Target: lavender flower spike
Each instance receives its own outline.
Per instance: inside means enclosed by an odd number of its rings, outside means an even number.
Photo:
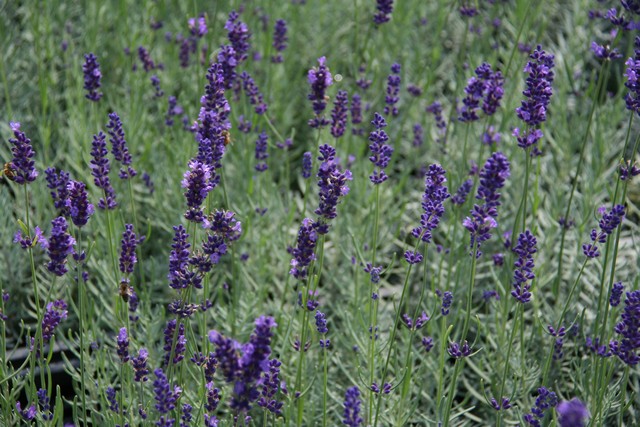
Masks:
[[[288,39],[287,34],[287,23],[284,19],[280,19],[276,21],[274,28],[273,42],[273,46],[276,52],[278,52],[277,55],[273,55],[271,59],[273,63],[279,63],[283,62],[283,58],[281,53],[287,48],[287,43]]]
[[[95,213],[94,205],[88,202],[88,197],[85,184],[83,182],[71,180],[67,185],[68,197],[65,202],[65,206],[68,210],[72,221],[77,227],[81,227],[87,224],[88,220]]]
[[[635,50],[634,49],[635,54],[634,58],[629,58],[625,63],[627,67],[625,73],[626,80],[625,85],[629,90],[628,94],[625,96],[626,108],[632,112],[640,115],[640,36],[636,36],[634,44]]]
[[[289,273],[299,280],[306,280],[308,272],[308,267],[315,258],[315,248],[317,243],[318,235],[314,221],[306,217],[303,221],[298,233],[296,246],[291,252],[294,258],[291,261],[291,268]]]
[[[20,123],[16,122],[10,122],[10,126],[15,138],[10,138],[9,141],[12,145],[11,149],[13,156],[12,160],[5,166],[5,175],[10,180],[22,185],[35,181],[38,175],[33,158],[36,156],[32,146],[31,141],[20,128]]]
[[[348,170],[342,171],[336,160],[336,149],[327,144],[325,144],[319,147],[320,155],[318,158],[321,162],[318,173],[318,182],[320,203],[318,208],[314,212],[326,221],[333,219],[337,216],[337,206],[341,198],[349,193],[349,187],[345,184],[352,179],[352,173]],[[324,223],[319,226],[317,230],[319,234],[326,234],[328,231],[328,224]]]
[[[334,138],[339,138],[344,134],[346,125],[348,106],[348,95],[346,91],[340,90],[337,94],[335,100],[333,109],[331,113],[332,120],[331,129],[331,133]]]
[[[121,248],[121,253],[119,263],[120,271],[125,274],[133,274],[134,266],[137,262],[136,251],[137,241],[136,234],[134,233],[132,224],[125,224],[125,230],[122,235]]]
[[[46,265],[48,270],[58,276],[63,276],[68,270],[66,266],[67,256],[74,253],[74,246],[76,242],[74,238],[68,233],[67,228],[68,227],[66,219],[63,217],[58,217],[52,221],[52,227],[51,236],[48,242],[48,254],[50,258],[50,262]]]
[[[369,159],[375,166],[373,173],[369,177],[370,180],[375,186],[384,182],[389,178],[383,170],[387,167],[394,150],[391,146],[387,144],[389,137],[383,128],[387,126],[387,124],[383,116],[376,112],[372,123],[376,129],[370,133],[369,140],[370,144],[369,147],[372,154]]]
[[[184,178],[182,182],[182,187],[186,189],[185,193],[188,209],[185,214],[185,218],[190,221],[197,222],[203,222],[204,216],[201,206],[209,192],[213,187],[210,182],[211,174],[211,169],[208,165],[194,159],[189,162],[189,170],[184,174]]]
[[[101,132],[93,136],[92,149],[91,154],[93,158],[90,162],[91,173],[94,178],[94,182],[97,187],[103,190],[105,196],[99,200],[98,207],[101,209],[114,209],[117,205],[115,198],[115,193],[111,184],[109,176],[110,168],[110,160],[106,157],[108,153],[106,146],[106,136]]]
[[[349,427],[360,427],[364,421],[360,414],[361,408],[360,393],[357,386],[353,386],[346,391],[345,395],[343,420],[343,424]]]
[[[559,427],[586,427],[590,414],[585,404],[575,397],[571,401],[563,401],[558,404],[556,408],[556,411],[558,415],[558,421]]]
[[[537,241],[528,229],[525,232],[520,234],[518,238],[518,243],[513,251],[519,256],[515,262],[514,267],[514,273],[513,284],[514,290],[512,290],[511,295],[522,304],[529,302],[531,298],[531,294],[529,291],[531,284],[530,282],[536,277],[533,271],[534,266],[533,255],[537,251],[536,247]]]
[[[84,54],[85,61],[83,65],[84,83],[84,88],[88,93],[84,96],[88,99],[95,102],[99,101],[103,95],[103,94],[97,90],[101,87],[101,80],[102,76],[97,58],[93,53]]]
[[[322,115],[326,107],[325,93],[327,88],[333,84],[333,78],[326,64],[326,58],[323,56],[318,59],[319,66],[308,71],[308,81],[311,87],[311,91],[307,98],[312,102],[313,110],[315,115],[314,119],[309,120],[309,125],[313,128],[321,128],[328,124],[328,122]]]
[[[390,21],[390,16],[393,11],[393,0],[377,0],[376,8],[376,12],[374,15],[373,20],[376,25],[380,25]]]
[[[48,303],[42,321],[42,336],[43,342],[49,342],[53,335],[57,326],[61,323],[62,320],[66,319],[68,314],[66,301],[62,300],[56,300],[56,301]]]
[[[401,67],[399,63],[394,63],[391,67],[391,73],[388,77],[387,82],[387,87],[386,92],[384,113],[387,115],[398,116],[398,109],[396,105],[399,100],[398,94],[400,89],[401,79],[400,75]]]
[[[110,137],[109,140],[112,146],[112,152],[116,161],[120,162],[124,166],[120,169],[119,176],[122,179],[128,179],[137,175],[137,172],[131,167],[132,159],[126,144],[125,135],[120,118],[117,113],[114,112],[109,114],[109,121],[106,126]]]

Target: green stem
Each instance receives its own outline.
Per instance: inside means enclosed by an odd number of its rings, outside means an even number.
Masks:
[[[509,371],[510,359],[515,333],[518,325],[519,314],[523,309],[523,305],[519,303],[516,307],[516,313],[514,317],[514,324],[510,331],[509,342],[507,349],[507,352],[501,380],[498,396],[496,396],[497,401],[501,403],[502,396],[504,396],[504,390],[506,382],[507,375]],[[502,410],[498,411],[497,427],[501,427],[502,417]],[[523,343],[520,344],[523,346]]]
[[[368,298],[371,298],[369,306],[370,331],[369,354],[369,386],[373,384],[375,372],[375,358],[376,348],[375,331],[377,319],[377,299],[373,300],[374,288],[374,283],[370,279],[369,293]],[[375,212],[372,251],[372,267],[375,267],[375,261],[377,249],[377,242],[379,226],[379,215],[380,211],[379,196],[379,185],[375,185]],[[374,397],[374,392],[369,387],[368,400],[368,411],[367,415],[368,425],[371,425],[371,421],[373,413]]]

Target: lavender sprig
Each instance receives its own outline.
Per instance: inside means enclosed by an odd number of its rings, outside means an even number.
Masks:
[[[18,184],[23,185],[35,181],[38,175],[34,160],[35,154],[30,140],[20,128],[21,124],[18,122],[10,122],[10,126],[15,138],[10,138],[9,141],[12,145],[11,149],[13,156],[12,160],[5,166],[5,170],[10,171],[4,175]]]

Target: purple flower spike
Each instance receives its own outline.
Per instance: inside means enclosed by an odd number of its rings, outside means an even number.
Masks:
[[[122,235],[121,247],[121,251],[119,263],[119,267],[121,272],[127,275],[133,273],[134,266],[137,262],[136,251],[137,241],[136,234],[134,233],[132,224],[125,224],[125,230]]]
[[[63,217],[58,217],[52,221],[52,227],[51,236],[48,241],[48,253],[50,261],[47,265],[47,269],[54,274],[58,276],[63,276],[68,270],[66,266],[67,260],[67,256],[74,253],[74,246],[76,242],[74,238],[68,233],[67,229],[68,227],[66,219]]]
[[[53,200],[55,209],[56,208],[60,216],[69,216],[70,212],[67,206],[68,200],[68,185],[70,181],[70,174],[62,170],[58,174],[55,168],[51,167],[45,170],[45,175],[47,183],[47,187],[51,190],[50,194]]]
[[[84,54],[85,61],[82,68],[84,76],[84,88],[88,93],[84,96],[88,99],[95,102],[99,101],[103,95],[103,94],[97,90],[101,87],[101,80],[102,76],[97,58],[93,53]]]
[[[309,125],[313,128],[319,128],[323,127],[329,123],[322,115],[326,107],[325,93],[327,88],[333,84],[333,80],[332,75],[325,63],[327,59],[323,56],[318,59],[319,66],[308,71],[308,81],[311,87],[311,91],[308,96],[308,100],[312,101],[313,110],[315,115],[314,119],[309,120]]]
[[[598,232],[595,228],[591,230],[590,236],[591,240],[591,243],[582,245],[583,253],[589,258],[597,258],[600,254],[597,244],[600,243],[606,243],[608,235],[610,235],[622,222],[625,215],[624,205],[615,205],[610,212],[605,212],[602,218],[599,222],[600,232]]]
[[[303,221],[298,233],[296,246],[291,252],[294,258],[291,261],[291,268],[289,273],[299,280],[306,280],[308,273],[308,267],[315,258],[315,252],[318,236],[316,229],[316,225],[313,220],[306,218]]]
[[[122,179],[128,179],[137,175],[137,172],[131,167],[132,159],[127,147],[125,137],[124,131],[122,127],[122,123],[117,113],[109,113],[109,122],[106,126],[109,134],[109,140],[112,146],[112,152],[116,161],[120,162],[124,166],[120,169],[119,176]]]
[[[463,122],[470,122],[478,120],[477,110],[482,102],[482,111],[488,116],[493,115],[500,106],[500,102],[504,94],[503,86],[504,79],[500,71],[494,72],[488,63],[484,63],[475,69],[476,77],[470,78],[465,89],[466,96],[463,100],[463,106],[460,111],[459,120]]]
[[[376,25],[380,25],[390,21],[390,16],[393,11],[393,0],[376,0],[376,12],[373,17],[373,20]]]
[[[105,197],[100,198],[98,205],[99,209],[114,209],[117,205],[115,198],[115,193],[110,181],[109,175],[110,169],[110,160],[106,157],[108,153],[106,146],[106,136],[100,132],[93,137],[91,154],[93,158],[90,162],[91,173],[94,178],[94,182],[97,187],[103,190]]]
[[[184,354],[186,350],[186,341],[184,323],[181,322],[178,330],[176,343],[174,345],[174,338],[177,322],[175,318],[167,322],[167,325],[164,331],[164,340],[165,344],[163,348],[165,352],[164,361],[164,365],[168,366],[170,363],[176,365],[184,359]],[[173,358],[171,359],[171,354],[173,348]]]
[[[306,152],[303,154],[302,169],[302,176],[305,180],[306,179],[310,178],[312,173],[312,158],[313,156],[311,152]]]
[[[461,345],[456,342],[450,342],[447,351],[452,358],[458,359],[467,357],[471,355],[472,351],[466,339]]]
[[[68,194],[68,198],[66,201],[66,207],[68,210],[72,221],[78,228],[86,225],[89,219],[95,213],[94,205],[89,203],[85,184],[79,181],[75,181],[71,180],[68,184],[67,188]]]
[[[255,166],[255,170],[259,172],[263,172],[267,170],[268,166],[265,160],[269,157],[268,151],[268,137],[266,133],[262,132],[258,137],[256,141],[255,150],[255,159],[259,161]]]
[[[325,144],[319,147],[320,156],[318,158],[321,162],[317,176],[318,176],[319,197],[320,201],[319,206],[314,212],[326,221],[336,218],[337,214],[337,206],[343,196],[345,196],[350,191],[346,181],[352,180],[352,173],[348,170],[342,171],[336,160],[336,149],[327,144]],[[324,222],[317,229],[319,234],[326,234],[328,231],[328,223]]]
[[[280,19],[276,21],[274,28],[273,43],[274,50],[279,53],[271,57],[272,63],[279,63],[283,62],[283,58],[281,52],[287,49],[287,43],[288,39],[287,34],[287,23],[284,19]]]
[[[412,235],[423,242],[428,243],[432,241],[432,232],[438,225],[444,213],[444,208],[443,204],[446,199],[450,197],[446,184],[445,170],[438,164],[431,164],[428,169],[425,179],[425,190],[423,194],[421,206],[423,210],[420,221],[420,226],[416,227],[412,230]]]
[[[32,146],[31,141],[20,128],[22,126],[17,122],[10,122],[10,126],[15,138],[10,138],[9,141],[12,145],[11,149],[13,156],[12,160],[5,166],[5,177],[21,185],[35,181],[38,175],[33,158],[36,156]]]
[[[533,406],[530,413],[525,415],[524,419],[527,424],[534,427],[539,427],[541,426],[540,422],[544,417],[547,410],[552,407],[556,406],[558,402],[556,394],[544,387],[540,387],[538,390],[538,396],[536,399],[534,407]]]
[[[639,353],[640,347],[640,291],[626,292],[625,306],[621,316],[621,320],[614,328],[614,332],[620,336],[620,340],[612,340],[609,345],[611,352],[619,358],[623,362],[629,366],[636,366],[640,361],[640,357]]]
[[[185,193],[188,209],[185,214],[185,218],[190,221],[197,222],[203,222],[204,216],[201,206],[208,194],[214,187],[209,183],[211,176],[211,169],[208,165],[194,159],[189,162],[189,170],[184,174],[184,178],[182,182],[182,187],[186,189]]]
[[[239,14],[235,11],[231,11],[224,28],[228,31],[228,39],[235,52],[235,58],[238,63],[242,62],[248,58],[248,52],[250,48],[249,38],[252,36],[246,24],[239,20]]]
[[[254,105],[256,114],[264,114],[267,110],[267,105],[264,101],[263,96],[260,92],[253,79],[247,72],[244,72],[239,76],[242,81],[245,92],[249,98],[250,105]]]
[[[122,363],[126,363],[130,360],[129,349],[129,339],[126,327],[124,327],[120,329],[117,339],[117,353]]]
[[[400,64],[394,63],[391,67],[391,73],[388,77],[387,81],[387,85],[385,101],[386,105],[384,109],[384,114],[388,115],[390,114],[394,117],[398,115],[398,109],[396,105],[399,100],[399,92],[400,88],[401,80],[400,74],[401,68]]]
[[[616,282],[618,283],[614,283],[612,288],[611,293],[609,300],[610,304],[612,307],[616,307],[620,304],[623,291],[624,291],[624,286],[622,282]]]
[[[138,353],[138,356],[131,359],[135,374],[134,381],[139,382],[146,382],[148,379],[147,374],[148,376],[149,371],[147,367],[148,352],[145,348],[141,348]]]
[[[346,390],[344,405],[343,424],[349,427],[360,427],[364,421],[360,415],[361,409],[360,393],[357,386],[354,386]]]
[[[348,95],[346,91],[340,90],[337,94],[335,100],[333,109],[331,113],[332,120],[331,127],[331,133],[334,138],[339,138],[344,134],[346,125],[348,106]]]
[[[383,116],[375,112],[372,123],[376,129],[370,133],[369,140],[370,143],[369,148],[372,154],[369,159],[375,166],[373,173],[369,177],[370,181],[375,185],[378,185],[386,181],[389,178],[383,170],[387,167],[394,150],[391,146],[387,144],[389,137],[383,128],[387,126],[387,124]]]
[[[158,412],[162,415],[158,424],[162,426],[167,425],[173,425],[174,419],[168,419],[168,414],[175,409],[175,405],[182,393],[181,387],[175,386],[172,389],[162,369],[156,369],[154,372],[156,379],[153,384],[154,390],[154,397],[156,402],[155,407]]]
[[[636,36],[634,44],[635,50],[634,58],[630,58],[625,62],[626,66],[625,76],[626,78],[625,86],[630,90],[625,97],[626,107],[627,109],[640,115],[640,40],[640,36]]]
[[[514,267],[514,273],[513,284],[514,290],[510,293],[516,300],[523,304],[529,302],[531,298],[531,294],[529,291],[531,285],[531,281],[536,277],[533,271],[534,266],[533,254],[537,252],[536,245],[537,243],[536,239],[528,229],[519,235],[517,245],[512,251],[519,256],[515,262]]]
[[[42,336],[43,342],[49,342],[53,335],[55,330],[62,320],[66,319],[68,314],[66,301],[62,300],[56,300],[56,301],[48,303],[42,321]]]

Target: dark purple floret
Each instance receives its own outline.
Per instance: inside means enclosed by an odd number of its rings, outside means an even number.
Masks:
[[[517,116],[529,126],[537,126],[546,120],[546,112],[552,93],[552,89],[551,85],[554,79],[554,73],[552,69],[554,66],[554,56],[546,53],[539,44],[530,56],[530,60],[524,68],[524,72],[528,74],[526,81],[526,88],[523,92],[525,99],[516,110]]]
[[[471,18],[479,14],[478,9],[472,6],[468,5],[461,5],[458,10],[461,16],[464,17]]]
[[[211,330],[208,335],[209,341],[215,345],[214,355],[218,362],[218,368],[222,373],[227,382],[232,382],[237,375],[240,369],[238,355],[237,353],[240,348],[240,344],[234,340],[225,337],[215,330]]]
[[[240,221],[236,220],[234,211],[216,210],[204,221],[203,227],[228,242],[235,241],[240,238],[242,230]]]
[[[53,335],[57,326],[61,323],[62,320],[66,319],[68,314],[66,302],[61,299],[48,303],[42,321],[42,336],[43,342],[49,342]]]
[[[188,25],[191,35],[200,38],[204,37],[208,32],[205,16],[201,15],[197,18],[188,18]]]
[[[354,94],[352,97],[350,111],[351,115],[351,119],[352,125],[356,125],[362,123],[363,118],[362,117],[362,111],[361,98],[359,94]],[[352,134],[359,134],[362,130],[352,127]]]
[[[424,337],[421,339],[421,343],[426,353],[430,352],[433,349],[434,345],[433,338],[431,337]]]
[[[197,222],[202,222],[204,218],[201,206],[208,194],[213,188],[210,182],[211,176],[211,168],[206,164],[194,159],[189,162],[189,170],[184,174],[184,178],[182,182],[182,187],[186,189],[184,194],[186,198],[188,209],[185,214],[185,218],[190,221]]]
[[[372,82],[372,80],[366,79],[365,73],[366,69],[364,64],[360,66],[358,70],[360,75],[359,79],[356,81],[356,85],[365,91],[371,86]]]
[[[390,21],[390,16],[393,11],[393,0],[376,0],[376,12],[373,17],[373,21],[376,25],[380,25]]]
[[[370,144],[369,147],[372,154],[369,159],[375,166],[373,173],[369,177],[370,180],[375,186],[389,179],[384,170],[388,165],[392,154],[394,150],[390,145],[386,144],[388,142],[389,138],[383,128],[387,126],[387,124],[383,116],[375,112],[372,123],[376,129],[370,133],[369,140]]]
[[[558,421],[559,427],[586,427],[590,414],[585,404],[577,398],[574,398],[569,401],[563,401],[558,404],[556,408],[556,411],[558,415]]]
[[[170,362],[175,365],[182,361],[184,358],[184,354],[186,350],[186,340],[184,323],[180,323],[177,335],[175,334],[177,319],[172,319],[166,323],[167,325],[164,331],[164,340],[165,344],[163,348],[165,352],[164,359],[164,366],[168,366]],[[174,345],[174,335],[176,335],[177,339]],[[171,359],[172,348],[173,350],[173,358]]]
[[[536,245],[537,243],[536,238],[527,230],[519,235],[517,244],[513,251],[518,257],[514,265],[513,289],[510,294],[521,303],[525,304],[530,301],[531,297],[529,290],[531,285],[531,281],[536,277],[533,271],[534,266],[533,254],[537,252]]]
[[[334,138],[339,138],[344,134],[346,125],[348,106],[348,95],[346,91],[340,90],[337,94],[334,103],[334,107],[331,113],[332,120],[331,125],[331,133]]]
[[[249,40],[251,35],[246,24],[239,20],[239,14],[235,11],[231,11],[224,28],[228,31],[228,39],[235,52],[235,57],[238,63],[242,62],[247,59],[250,46]]]
[[[179,386],[174,386],[172,391],[172,389],[165,374],[162,369],[159,368],[154,371],[156,378],[153,383],[154,393],[154,398],[156,402],[155,407],[158,412],[162,414],[161,419],[164,424],[157,424],[160,425],[173,425],[174,420],[165,419],[165,416],[175,409],[175,404],[182,394],[182,390]]]
[[[52,225],[51,236],[48,241],[48,247],[47,249],[50,261],[47,265],[48,270],[58,276],[63,276],[68,270],[66,266],[67,260],[67,256],[74,253],[74,246],[76,242],[74,238],[68,233],[67,229],[68,227],[66,219],[62,216],[52,220]]]
[[[472,351],[466,339],[461,345],[456,342],[450,342],[447,351],[452,358],[458,359],[467,357],[471,355]]]
[[[432,232],[438,226],[444,212],[443,202],[450,197],[446,184],[445,170],[438,164],[431,164],[428,169],[425,175],[425,190],[422,196],[421,206],[423,210],[420,221],[420,225],[412,230],[412,235],[416,238],[426,243],[430,242],[432,238]]]
[[[410,264],[417,264],[423,261],[423,255],[416,251],[414,251],[406,250],[404,256],[406,261]]]
[[[157,75],[153,75],[150,77],[150,81],[155,91],[154,96],[158,98],[163,96],[164,95],[164,91],[162,90],[160,80],[158,76]]]
[[[91,173],[94,178],[94,182],[97,187],[103,190],[105,196],[99,199],[98,207],[101,209],[114,209],[117,205],[115,198],[115,194],[109,178],[110,166],[110,160],[106,157],[108,153],[106,146],[106,137],[104,133],[100,132],[93,137],[91,154],[93,158],[90,162]]]
[[[634,58],[630,58],[625,62],[626,66],[625,76],[626,78],[625,86],[629,89],[629,93],[625,96],[625,100],[627,109],[640,115],[640,79],[639,81],[640,73],[640,36],[637,36],[635,40],[635,54]]]
[[[491,116],[496,112],[504,93],[503,87],[504,79],[500,71],[494,72],[488,63],[484,63],[475,69],[476,77],[472,77],[468,80],[467,85],[464,90],[466,95],[463,101],[463,106],[460,111],[458,119],[463,122],[469,122],[478,120],[477,110],[481,107],[486,116]]]
[[[296,247],[292,249],[293,258],[291,261],[291,268],[289,273],[299,280],[306,280],[308,273],[308,268],[310,264],[315,258],[315,251],[318,235],[314,221],[306,217],[303,221],[298,233]]]
[[[473,179],[468,179],[464,181],[458,189],[455,195],[451,199],[452,203],[460,206],[464,204],[469,193],[473,187]]]
[[[303,154],[302,167],[302,176],[305,180],[306,179],[310,178],[312,173],[312,157],[313,157],[312,153],[307,151]]]
[[[283,58],[281,52],[287,49],[287,43],[288,39],[287,34],[287,25],[286,20],[280,19],[276,21],[274,28],[273,43],[274,50],[279,53],[271,57],[272,63],[279,63],[283,62]]]
[[[409,84],[407,87],[407,91],[413,96],[416,97],[420,97],[418,96],[422,95],[422,89],[418,86],[413,84]]]
[[[592,339],[591,337],[585,337],[585,345],[586,349],[596,354],[601,357],[606,358],[611,356],[613,354],[609,350],[607,345],[601,345],[599,338]]]
[[[612,60],[620,58],[622,56],[616,48],[612,49],[609,45],[600,45],[593,40],[591,43],[591,49],[594,53],[597,58],[603,60]]]
[[[27,249],[35,247],[36,244],[40,244],[43,249],[48,249],[48,243],[41,230],[37,225],[34,229],[34,233],[30,236],[23,236],[20,230],[16,232],[14,236],[13,243],[16,243],[20,245],[22,249]]]
[[[611,293],[609,300],[610,304],[612,307],[616,307],[620,304],[622,295],[624,290],[624,286],[622,282],[616,282],[618,283],[614,283],[612,288]]]
[[[452,292],[448,291],[443,292],[438,289],[436,292],[437,296],[438,296],[442,298],[441,313],[444,317],[450,313],[450,308],[452,304],[453,300],[453,296]]]
[[[182,406],[182,412],[180,424],[180,427],[189,427],[191,422],[193,418],[192,412],[193,408],[190,404],[186,403],[185,402]]]
[[[589,258],[597,258],[600,254],[597,244],[600,243],[606,243],[608,235],[609,235],[621,224],[625,214],[624,205],[615,205],[610,212],[605,212],[602,218],[599,222],[600,232],[598,232],[595,228],[591,230],[590,235],[591,241],[592,243],[582,245],[583,253]]]
[[[93,53],[84,54],[85,61],[82,67],[84,76],[84,88],[88,93],[84,96],[88,99],[95,102],[99,101],[103,95],[103,94],[97,90],[101,87],[101,80],[102,76],[97,58]]]
[[[146,382],[148,379],[147,374],[148,376],[149,371],[147,367],[148,352],[145,348],[141,348],[138,353],[139,356],[131,358],[131,362],[133,366],[135,376],[134,377],[134,381],[139,382]]]
[[[540,422],[544,417],[547,410],[552,407],[556,406],[558,402],[556,394],[544,387],[540,387],[538,390],[538,396],[536,399],[534,407],[533,406],[530,413],[525,415],[524,418],[525,422],[531,426],[535,427],[539,427],[541,426]]]
[[[361,409],[360,393],[357,386],[354,386],[346,390],[345,397],[343,419],[343,424],[350,427],[360,427],[364,421],[360,415]]]
[[[319,147],[320,156],[317,158],[321,163],[317,174],[319,191],[319,207],[313,212],[321,217],[325,222],[317,228],[318,234],[326,234],[328,231],[328,221],[337,217],[337,206],[341,198],[350,192],[346,182],[352,179],[352,173],[348,170],[342,171],[335,157],[336,153],[335,148],[327,144],[325,144]]]
[[[35,180],[38,176],[38,172],[35,167],[35,161],[32,159],[36,156],[30,140],[20,128],[22,126],[17,122],[10,122],[10,126],[15,138],[10,138],[9,141],[12,145],[11,149],[13,156],[12,160],[4,167],[11,172],[3,175],[18,184],[24,185]]]
[[[127,275],[133,273],[134,267],[137,262],[136,251],[137,242],[136,234],[134,233],[132,224],[125,224],[125,230],[122,235],[121,246],[121,250],[119,262],[119,267],[121,272]]]
[[[243,83],[243,87],[249,99],[250,104],[254,106],[255,112],[260,115],[265,113],[267,110],[267,106],[263,99],[263,95],[261,94],[252,77],[245,71],[240,76]]]
[[[640,291],[626,292],[625,306],[621,316],[621,320],[614,328],[614,332],[620,336],[619,340],[612,340],[609,345],[611,352],[620,358],[620,360],[629,366],[636,366],[640,361],[640,357],[639,353],[640,347]]]
[[[308,79],[311,89],[308,98],[312,103],[313,110],[315,115],[314,119],[309,120],[309,125],[313,128],[319,128],[328,124],[328,122],[322,115],[326,107],[325,93],[327,88],[333,84],[333,78],[328,68],[325,64],[327,59],[323,56],[318,59],[318,66],[311,69],[308,73]]]
[[[256,141],[255,148],[255,159],[259,161],[255,166],[255,170],[259,172],[263,172],[269,169],[265,160],[269,157],[267,150],[268,148],[268,137],[266,133],[262,132],[258,137]]]
[[[55,168],[50,167],[45,170],[45,174],[48,188],[52,190],[50,193],[54,203],[54,207],[57,209],[60,216],[70,216],[69,207],[67,206],[68,200],[68,186],[70,179],[70,174],[62,170],[58,174]]]
[[[493,397],[490,399],[491,405],[496,411],[505,410],[511,408],[510,398],[506,397],[502,397],[502,401],[500,403]]]
[[[553,359],[556,360],[562,359],[564,355],[563,351],[564,339],[566,333],[566,329],[563,325],[557,330],[552,326],[548,324],[547,328],[550,335],[556,338],[554,345]]]
[[[40,412],[42,417],[44,421],[51,421],[53,418],[53,413],[51,412],[50,399],[47,390],[41,387],[37,392],[38,402],[40,408]]]
[[[232,46],[225,45],[221,47],[219,52],[217,56],[217,60],[221,68],[224,82],[224,87],[227,89],[231,89],[236,78],[236,69],[238,62],[236,59],[236,53]]]
[[[506,180],[510,175],[510,165],[508,160],[505,155],[500,152],[495,152],[486,162],[479,175],[480,179],[476,199],[483,201],[488,210],[489,215],[494,218],[498,216],[496,207],[500,206],[498,190],[504,186]]]
[[[384,114],[388,115],[397,116],[398,112],[397,104],[399,100],[399,93],[401,81],[401,78],[399,74],[401,70],[400,64],[394,63],[391,67],[391,73],[387,79],[387,86],[385,100],[386,105],[384,109]]]
[[[107,400],[109,404],[109,410],[115,413],[119,413],[120,408],[118,402],[116,394],[116,390],[112,387],[107,387],[105,392]]]
[[[124,327],[120,329],[117,339],[117,353],[122,363],[126,363],[130,360],[129,349],[129,339],[126,327]]]
[[[148,50],[144,47],[139,45],[138,50],[138,56],[140,60],[143,65],[144,72],[148,72],[157,68],[156,64],[155,63],[152,59],[150,55]]]
[[[68,196],[66,200],[66,207],[73,223],[78,227],[86,225],[91,215],[93,215],[95,210],[94,205],[89,203],[85,184],[79,181],[75,181],[71,180],[68,184],[67,188]]]

